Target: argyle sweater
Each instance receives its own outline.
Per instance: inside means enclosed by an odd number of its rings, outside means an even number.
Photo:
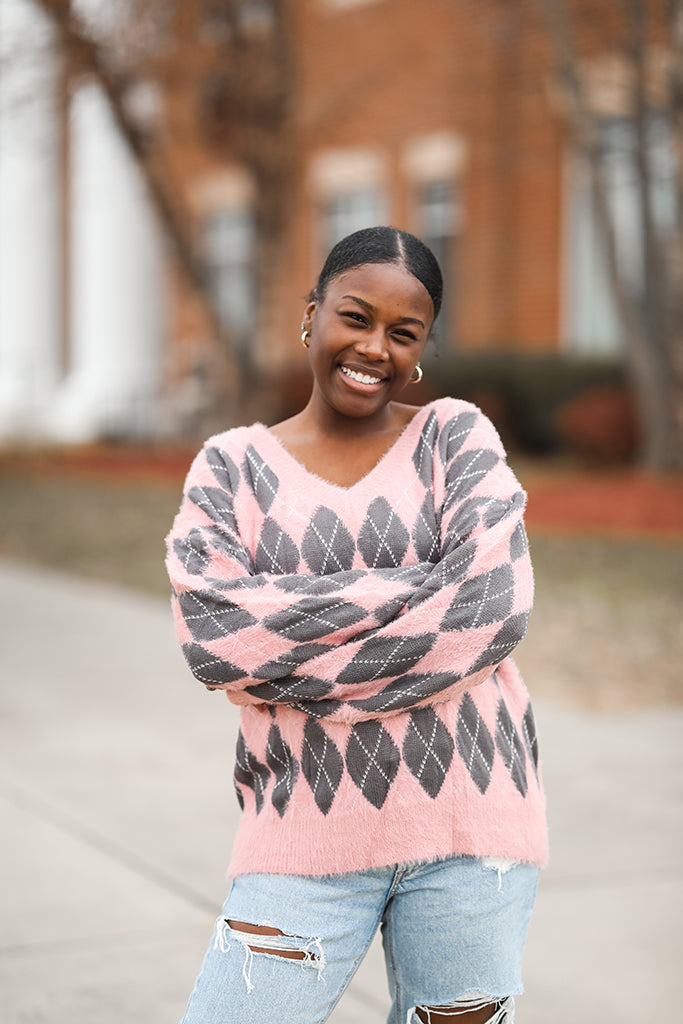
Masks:
[[[528,695],[510,654],[525,633],[534,590],[523,518],[525,495],[508,466],[496,430],[473,404],[442,398],[420,409],[378,464],[355,485],[341,488],[309,472],[262,423],[231,430],[209,439],[188,473],[183,501],[166,543],[177,634],[192,673],[210,689],[224,689],[231,701],[242,706],[234,778],[242,813],[229,871],[326,874],[453,855],[496,856],[540,864],[546,859],[545,817],[533,714]]]

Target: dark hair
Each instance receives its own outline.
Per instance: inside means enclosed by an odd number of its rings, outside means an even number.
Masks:
[[[387,226],[375,226],[354,232],[341,239],[331,250],[324,264],[315,287],[311,295],[312,299],[322,300],[329,281],[340,274],[359,266],[372,263],[393,263],[403,267],[423,284],[432,299],[435,321],[441,307],[443,287],[443,280],[439,265],[433,253],[418,237],[396,228]]]

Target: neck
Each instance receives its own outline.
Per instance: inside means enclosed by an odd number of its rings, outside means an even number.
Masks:
[[[337,439],[346,440],[391,432],[402,425],[393,402],[388,403],[371,415],[354,417],[342,415],[315,393],[315,387],[313,393],[300,415],[302,423],[314,434],[332,440]]]

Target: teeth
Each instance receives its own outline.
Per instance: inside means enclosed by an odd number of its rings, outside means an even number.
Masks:
[[[341,368],[343,373],[352,379],[365,384],[373,384],[381,382],[381,378],[380,378],[357,372],[346,367],[342,366]]]

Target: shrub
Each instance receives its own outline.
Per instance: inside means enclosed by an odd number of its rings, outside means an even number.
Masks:
[[[615,462],[632,461],[636,453],[639,432],[635,404],[631,395],[625,388],[614,385],[603,385],[591,388],[571,399],[558,410],[557,421],[559,432],[567,449],[590,462]]]
[[[625,448],[631,454],[635,446],[634,437],[626,444],[625,413],[618,423],[617,402],[621,402],[622,413],[629,402],[625,368],[621,364],[611,361],[573,357],[562,354],[538,355],[499,351],[488,351],[484,353],[464,353],[431,360],[428,369],[430,390],[436,395],[451,395],[475,402],[493,421],[500,432],[506,446],[532,454],[554,454],[563,450],[582,451],[603,448],[606,453],[612,450],[622,459]],[[580,396],[595,393],[591,409],[598,409],[602,395],[612,412],[606,410],[602,422],[598,410],[591,413],[593,425],[592,442],[582,436],[580,426],[576,427],[570,413],[563,419],[561,412]],[[620,438],[600,440],[600,430],[616,430]],[[635,432],[635,418],[631,417],[631,431]]]

